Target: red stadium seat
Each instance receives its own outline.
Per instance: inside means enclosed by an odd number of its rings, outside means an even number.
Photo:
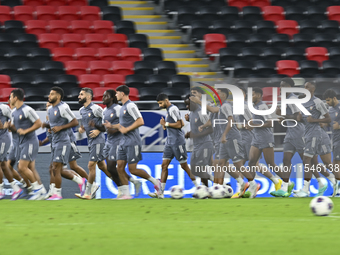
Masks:
[[[120,53],[119,49],[115,48],[112,48],[106,47],[104,48],[98,48],[98,57],[100,60],[111,61],[115,61],[120,60]]]
[[[253,6],[262,7],[267,6],[271,6],[271,4],[270,0],[250,0],[250,5]]]
[[[127,75],[134,74],[134,66],[133,62],[129,61],[115,61],[113,62],[112,63],[112,72],[115,74],[120,74],[125,76]]]
[[[284,11],[283,7],[279,6],[265,6],[261,9],[263,10],[263,14],[264,20],[268,20],[276,22],[276,21],[283,20],[285,19],[284,12]]]
[[[129,99],[132,101],[138,101],[139,99],[139,93],[137,88],[130,87],[129,90],[130,88]]]
[[[86,34],[85,37],[85,43],[86,47],[99,48],[106,47],[107,45],[106,43],[107,39],[107,35],[103,34]]]
[[[47,21],[41,20],[30,20],[25,22],[26,26],[26,32],[32,34],[38,35],[43,33],[47,33]]]
[[[42,34],[38,35],[39,41],[39,43],[40,47],[45,48],[52,49],[57,47],[61,47],[61,36],[58,34],[53,34],[45,33],[47,34]]]
[[[100,14],[100,8],[96,6],[81,6],[80,9],[80,15],[82,20],[86,20],[91,21],[99,20],[101,19]]]
[[[52,50],[53,60],[57,61],[64,62],[75,60],[74,56],[75,54],[75,50],[71,48],[53,48]]]
[[[112,21],[106,20],[95,20],[94,22],[93,20],[93,25],[94,33],[103,34],[110,34],[114,33],[114,30]]]
[[[71,22],[64,20],[51,20],[47,23],[49,23],[49,29],[50,33],[54,33],[62,35],[65,34],[70,33],[70,27],[69,29],[70,23]]]
[[[67,5],[67,0],[46,0],[46,5],[58,7],[61,6],[63,6]]]
[[[329,60],[328,51],[326,48],[322,47],[308,47],[310,48],[306,48],[306,58],[309,60],[313,60],[318,62],[319,66],[321,66],[323,61],[328,60]]]
[[[101,75],[93,74],[84,74],[79,76],[79,83],[80,87],[88,87],[93,89],[93,90],[101,86],[102,79]],[[101,97],[99,100],[101,100],[102,99],[102,95]],[[98,100],[98,99],[94,98],[94,100]],[[94,94],[95,96],[95,93]]]
[[[98,59],[97,54],[97,49],[93,48],[88,48],[85,47],[81,48],[77,48],[75,51],[75,56],[77,60],[84,61],[93,61]]]
[[[74,20],[78,20],[80,16],[79,15],[79,7],[75,6],[59,6],[58,9],[59,18],[62,20],[66,20],[70,21]]]
[[[328,19],[331,20],[335,20],[339,22],[340,22],[340,6],[329,6],[327,9],[328,15]]]
[[[104,92],[109,89],[113,89],[115,88],[99,87],[95,87],[93,90],[94,96],[93,100],[97,101],[101,101],[103,97]]]
[[[8,6],[0,6],[0,22],[5,22],[3,21],[11,20],[12,18],[11,12],[11,8]]]
[[[89,64],[89,70],[91,74],[95,74],[102,75],[113,73],[111,71],[111,63],[108,61],[90,61]]]
[[[299,33],[298,26],[298,25],[297,21],[293,20],[280,20],[276,22],[277,24],[277,32],[281,34],[288,34],[292,40],[294,34],[295,34]]]
[[[62,34],[63,47],[67,47],[77,49],[75,48],[83,47],[83,35],[79,34],[64,34],[63,36]]]
[[[263,93],[263,95],[262,100],[265,101],[272,102],[273,100],[273,87],[264,87],[263,89],[262,87]],[[280,89],[278,87],[274,87],[275,90],[277,90],[277,97],[279,97],[280,93]]]
[[[3,88],[1,89],[0,90],[0,101],[3,102],[8,102],[11,92],[16,88]]]
[[[205,47],[205,51],[206,55],[216,54],[219,53],[219,49],[227,47],[226,40],[225,36],[222,34],[206,34],[204,35]]]
[[[68,4],[68,5],[73,6],[80,6],[78,7],[88,5],[88,1],[86,0],[67,0]]]
[[[83,34],[88,34],[92,33],[92,26],[90,21],[84,20],[73,20],[75,21],[71,21],[70,30],[71,28],[72,33]]]
[[[108,36],[107,34],[107,39],[108,47],[118,48],[119,49],[129,47],[128,45],[127,36],[124,34],[109,34]]]
[[[23,0],[23,4],[27,6],[34,6],[32,7],[40,6],[44,5],[44,0]]]
[[[6,75],[0,75],[0,89],[7,88],[11,88],[11,83],[10,83],[11,81],[10,76]]]
[[[116,74],[108,74],[103,76],[103,82],[105,87],[109,87],[116,88],[121,85],[124,85],[125,83],[125,77],[124,75]]]
[[[279,74],[283,74],[287,75],[291,77],[296,74],[299,74],[300,72],[298,68],[299,68],[299,65],[297,61],[291,60],[281,60],[276,62],[277,72]]]
[[[136,61],[141,61],[142,59],[141,55],[143,54],[139,48],[122,48],[121,51],[121,58],[122,60],[135,62]]]
[[[88,68],[88,63],[85,61],[69,61],[65,63],[65,67],[67,74],[69,74],[78,76],[89,73],[88,72],[87,70]]]
[[[249,0],[228,0],[227,2],[229,6],[233,6],[237,7],[241,10],[244,7],[250,5]]]
[[[57,20],[58,18],[57,11],[56,7],[52,6],[37,6],[36,9],[36,16],[38,20],[47,20],[45,21],[53,20]]]
[[[17,20],[22,21],[24,22],[28,20],[32,20],[35,19],[33,15],[34,13],[34,8],[31,6],[27,6],[21,5],[23,6],[15,6],[13,9],[14,19]]]

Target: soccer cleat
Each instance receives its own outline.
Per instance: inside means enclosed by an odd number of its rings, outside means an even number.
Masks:
[[[75,193],[75,196],[81,199],[82,197],[80,193]]]
[[[320,188],[319,186],[318,192],[316,196],[316,197],[321,196],[323,196],[324,192],[327,190],[328,186],[327,184],[324,185]]]
[[[339,189],[339,181],[337,180],[335,185],[333,185],[333,192],[332,197],[333,197],[338,193]]]
[[[0,200],[5,198],[5,194],[2,189],[0,192]]]
[[[124,195],[117,199],[118,200],[126,200],[133,199],[133,197],[132,196]]]
[[[250,186],[249,183],[245,183],[245,182],[241,185],[240,186],[239,198],[243,196],[246,191],[249,187]]]
[[[248,191],[246,191],[244,195],[243,194],[242,198],[250,198],[251,193]]]
[[[234,194],[231,198],[239,198],[239,196],[240,192],[238,192]]]
[[[45,199],[48,200],[62,200],[62,197],[56,194],[55,194],[50,197],[51,198]]]
[[[154,187],[157,192],[158,197],[162,194],[161,185],[161,183],[159,179],[157,180],[158,184],[156,185],[154,185]]]
[[[85,193],[87,181],[86,178],[82,178],[82,184],[77,185],[79,186],[81,196],[83,196]]]
[[[141,189],[142,184],[141,181],[137,181],[137,179],[134,183],[135,191],[135,197],[138,197],[140,195]]]
[[[273,196],[276,197],[286,197],[287,192],[286,192],[281,189],[277,190],[269,193]]]
[[[280,179],[279,179],[277,184],[275,184],[275,190],[277,191],[281,189],[282,184],[282,180]]]
[[[287,192],[289,195],[290,196],[295,185],[295,183],[293,182],[289,182]]]
[[[17,192],[13,192],[11,200],[13,200],[13,201],[18,199],[23,193],[23,189],[19,189]]]
[[[46,194],[42,192],[42,188],[34,190],[31,191],[31,193],[32,193],[28,199],[29,200],[41,200],[45,198]]]
[[[91,200],[92,198],[92,196],[90,195],[84,194],[82,197],[81,194],[77,193],[74,195],[81,199],[87,200]]]
[[[158,198],[158,196],[156,192],[149,192],[148,195],[152,198]]]
[[[160,199],[164,199],[164,194],[162,193],[157,197]]]
[[[248,189],[250,193],[250,197],[248,198],[255,198],[257,195],[257,193],[261,186],[259,185],[261,184],[254,183],[251,185],[249,185],[249,189]]]
[[[53,194],[52,193],[52,189],[50,189],[46,195],[45,198],[46,199],[50,198]]]
[[[304,197],[308,197],[309,196],[308,193],[304,192],[306,191],[300,190],[293,194],[294,197],[299,197],[303,198]]]
[[[99,189],[100,185],[99,185],[94,182],[92,186],[91,193],[91,199],[94,199],[96,195],[97,190]]]

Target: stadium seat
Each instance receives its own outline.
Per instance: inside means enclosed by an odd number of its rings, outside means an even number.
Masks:
[[[66,6],[67,4],[67,0],[45,0],[45,1],[47,5],[57,7],[62,6]]]
[[[62,62],[58,61],[46,61],[44,62],[43,63],[43,70],[45,74],[56,75],[65,74],[64,65]]]
[[[5,33],[16,34],[25,34],[25,27],[23,22],[22,21],[14,20],[8,20],[3,23],[3,29]]]
[[[329,48],[338,46],[338,43],[336,39],[336,35],[334,34],[327,34],[322,33],[318,34],[315,34],[314,37],[314,42],[315,46]]]
[[[23,74],[35,75],[36,74],[42,74],[43,70],[43,66],[44,67],[42,62],[34,61],[22,61],[24,62],[20,62],[20,73]]]
[[[331,60],[340,61],[340,48],[338,47],[332,47],[328,49],[329,53],[329,59]]]
[[[242,10],[243,16],[243,20],[255,21],[262,20],[263,20],[260,8],[256,6],[244,6]]]
[[[241,53],[240,49],[236,48],[232,48],[226,47],[228,48],[223,48],[219,50],[219,64],[222,70],[223,69],[229,67],[233,67],[234,62],[238,60],[240,60],[241,57],[239,56]]]
[[[26,21],[35,19],[34,18],[33,16],[34,10],[35,9],[31,6],[27,6],[23,5],[21,6],[15,6],[13,9],[13,11],[14,19],[17,20],[25,22]]]
[[[24,100],[27,102],[42,101],[46,101],[48,96],[49,92],[47,89],[41,88],[31,88],[25,91],[25,93]]]
[[[19,74],[19,72],[20,64],[18,62],[8,61],[0,61],[0,74],[11,75]]]
[[[78,87],[78,80],[76,76],[72,75],[65,74],[61,74],[56,76],[56,83],[59,87],[63,88],[67,88]],[[65,95],[67,95],[66,93]]]
[[[273,21],[265,20],[261,20],[256,22],[256,30],[257,34],[275,34],[276,32],[275,23]]]
[[[39,35],[40,34],[47,33],[47,22],[43,20],[29,20],[25,22],[26,26],[26,31],[27,33]]]
[[[114,23],[115,27],[116,34],[117,33],[119,33],[127,35],[132,34],[134,34],[136,32],[135,25],[133,21],[123,20],[121,21],[117,21]]]
[[[234,27],[235,33],[248,34],[254,33],[253,32],[253,22],[248,20],[237,20],[236,22],[235,20]]]
[[[234,21],[240,19],[238,8],[234,6],[222,6],[220,14],[222,19],[226,21]]]
[[[296,74],[299,74],[299,65],[297,61],[291,60],[281,60],[276,62],[277,72],[279,74],[283,74],[287,75],[291,77]]]
[[[156,74],[155,73],[156,64],[155,62],[147,61],[136,61],[134,64],[134,68],[135,74],[148,75]]]
[[[227,0],[228,5],[230,6],[234,6],[240,8],[238,9],[242,9],[244,7],[249,5],[249,1],[247,0]]]
[[[87,0],[67,0],[67,4],[71,6],[75,6],[82,7],[86,6],[88,4]]]
[[[8,48],[7,51],[7,56],[8,60],[13,61],[19,61],[17,62],[24,61],[29,61],[29,56],[28,58],[29,51],[27,49],[17,48]]]
[[[107,35],[103,34],[86,34],[85,37],[85,43],[86,47],[98,48],[102,48],[107,46]]]
[[[293,20],[298,21],[298,22],[306,19],[306,17],[304,13],[304,8],[294,5],[290,5],[292,6],[287,6],[285,9],[285,18],[288,20]]]
[[[92,27],[92,25],[90,21],[86,20],[74,20],[70,22],[70,29],[72,33],[79,34],[89,34],[93,32]]]
[[[191,83],[190,80],[190,76],[186,75],[173,75],[171,78],[171,83],[173,88],[189,88]]]
[[[119,49],[123,48],[128,47],[127,38],[128,37],[124,34],[109,34],[108,36],[107,34],[107,39],[108,47],[116,48]]]
[[[271,1],[269,0],[250,0],[250,4],[253,6],[262,7],[266,6],[270,6],[271,5]]]
[[[105,7],[101,7],[102,15],[103,20],[108,20],[113,22],[114,23],[118,21],[122,20],[122,12],[120,7],[114,6],[108,6],[106,5]]]
[[[0,22],[2,22],[3,24],[4,21],[13,19],[12,16],[11,12],[11,8],[8,6],[0,6]]]
[[[81,6],[80,9],[80,16],[82,20],[93,21],[102,19],[100,17],[100,8],[95,6]]]
[[[282,48],[286,48],[291,46],[290,39],[288,34],[273,34],[271,37],[271,46],[274,47]]]
[[[119,49],[115,48],[111,48],[107,47],[108,48],[98,48],[98,57],[100,60],[111,61],[115,61],[120,60],[120,53]]]
[[[31,6],[34,7],[41,6],[45,4],[45,1],[43,0],[23,0],[23,4],[27,6]]]
[[[58,61],[65,62],[75,60],[74,54],[75,56],[75,50],[72,48],[62,47],[64,48],[55,48],[51,49],[53,57],[53,60]]]
[[[134,74],[134,66],[133,62],[129,61],[115,61],[113,62],[112,63],[112,72],[115,74],[127,75]]]
[[[289,60],[293,60],[298,61],[298,62],[306,59],[305,56],[305,50],[306,49],[302,48],[295,47],[285,48],[285,59]]]
[[[22,4],[21,0],[1,0],[1,5],[6,5],[12,7],[17,6]]]
[[[260,60],[255,62],[256,73],[264,77],[268,77],[271,75],[277,74],[276,73],[275,66],[275,62],[273,61],[264,60]]]
[[[11,75],[11,81],[12,87],[25,89],[30,88],[32,87],[34,82],[34,78],[32,75],[22,74],[17,74],[15,75]]]
[[[138,89],[134,88],[128,88],[130,89],[129,98],[131,101],[138,101],[139,99],[139,93]]]
[[[227,47],[226,40],[225,36],[222,34],[205,34],[203,38],[204,38],[205,44],[205,53],[206,55],[217,54],[219,51],[219,49]]]
[[[330,20],[335,20],[340,22],[340,7],[339,5],[337,6],[330,6],[327,8],[328,18]]]
[[[304,34],[298,33],[300,34],[294,34],[293,37],[293,41],[294,47],[296,47],[305,48],[314,46],[313,39],[314,41],[314,36],[311,34]]]
[[[61,36],[58,34],[53,34],[45,33],[47,34],[42,34],[38,35],[39,41],[40,48],[41,47],[51,49],[58,47],[61,47]]]
[[[183,94],[184,96],[190,93],[190,88],[177,88],[167,87],[169,88],[162,89],[162,92],[168,95],[170,101],[171,100],[183,100]]]
[[[76,60],[83,61],[93,61],[98,59],[97,54],[98,54],[97,49],[93,48],[89,48],[83,47],[85,48],[79,48],[75,49],[75,56]]]
[[[158,104],[159,103],[148,103],[136,102],[136,104],[139,110],[149,110],[147,111],[154,110],[159,110],[160,108]],[[177,103],[176,105],[178,105]]]
[[[16,38],[15,35],[7,34],[1,34],[0,32],[0,48],[3,49],[14,47],[16,46],[15,42]]]
[[[95,74],[84,74],[79,76],[79,86],[82,87],[88,87],[92,89],[102,86],[101,85],[102,78],[101,75]]]
[[[322,23],[321,24],[320,29],[322,33],[335,34],[340,32],[339,29],[339,22],[335,20],[324,20],[320,22]]]
[[[43,20],[47,21],[52,20],[57,20],[58,18],[57,14],[57,10],[55,6],[51,6],[50,5],[46,6],[37,6],[36,9],[36,16],[38,20]]]
[[[113,88],[104,87],[100,87],[96,86],[98,87],[92,87],[93,89],[93,93],[94,95],[93,100],[96,101],[102,101],[103,95],[104,94],[106,90],[111,89],[115,89]],[[86,85],[85,87],[87,87]]]
[[[7,56],[8,50],[6,49],[0,49],[0,61],[7,61],[8,60]]]
[[[108,75],[103,75],[103,83],[105,87],[109,87],[116,88],[121,85],[124,85],[125,83],[125,77],[124,75],[116,74],[106,74]]]
[[[148,61],[162,61],[163,59],[163,53],[161,49],[157,48],[146,48],[142,50],[143,60]]]
[[[29,56],[31,60],[36,61],[50,61],[51,59],[51,53],[49,49],[45,48],[31,48],[29,51]]]
[[[210,22],[198,20],[193,20],[195,21],[191,21],[191,31],[190,38],[194,44],[195,43],[199,40],[203,40],[204,35],[210,33]]]
[[[314,5],[311,5],[307,7],[306,16],[309,20],[318,20],[316,21],[326,20],[327,18],[326,14],[325,16],[326,9],[322,7]]]
[[[319,72],[318,62],[310,60],[302,60],[304,61],[300,61],[300,74],[304,77],[308,78],[315,77],[313,76]]]
[[[249,40],[249,36],[244,34],[230,34],[228,35],[227,36],[227,42],[228,48],[240,48],[247,47],[248,45],[247,41]]]
[[[248,61],[240,60],[234,62],[234,77],[237,78],[247,78],[250,74],[254,73],[253,68],[254,70],[254,64],[252,61]]]
[[[74,20],[78,20],[80,17],[78,11],[79,13],[79,7],[75,6],[59,6],[58,9],[59,19],[64,20],[70,21]]]
[[[250,34],[249,37],[249,46],[254,47],[262,48],[270,46],[269,45],[269,41],[270,43],[271,36],[267,34]]]
[[[38,44],[38,40],[36,35],[32,34],[17,34],[16,37],[16,46],[24,48],[34,48],[39,47]]]
[[[199,20],[199,19],[198,15],[196,15],[196,8],[192,8],[188,6],[179,6],[177,11],[177,15],[176,24],[179,28],[183,29],[184,26],[186,26],[190,25],[191,21],[195,20]],[[187,30],[182,30],[185,31]]]
[[[284,11],[283,7],[279,6],[265,6],[262,8],[263,12],[263,16],[264,20],[268,20],[276,22],[285,19]]]
[[[10,95],[12,91],[15,87],[11,87],[13,88],[4,88],[0,89],[0,101],[3,102],[8,102]]]
[[[261,60],[262,49],[261,48],[249,47],[245,47],[241,49],[241,52],[242,60],[252,61],[256,61]]]
[[[326,75],[329,75],[330,77],[334,76],[339,75],[340,71],[340,62],[333,60],[325,60],[327,61],[323,61],[322,66],[323,73]]]
[[[132,75],[127,75],[125,78],[125,85],[129,86],[127,87],[142,88],[147,86],[146,83],[148,79],[145,75],[134,74]]]
[[[0,89],[6,88],[10,88],[11,86],[11,80],[10,76],[6,75],[0,75]]]
[[[176,75],[177,73],[177,66],[176,62],[172,61],[161,61],[156,64],[157,74],[166,75]]]
[[[65,98],[64,96],[64,101],[78,101],[79,99],[78,100],[79,93],[81,89],[80,87],[65,87],[64,90]],[[78,103],[75,105],[69,104],[71,110],[79,110],[79,103]]]
[[[36,87],[43,88],[52,88],[55,84],[56,76],[54,75],[38,74],[39,75],[34,75],[34,84]]]
[[[160,88],[164,88],[168,87],[168,85],[170,81],[169,77],[164,75],[150,75],[148,78],[148,80],[147,85],[151,87]]]
[[[93,27],[94,33],[101,34],[110,34],[114,33],[114,31],[113,26],[114,26],[112,22],[107,20],[97,20],[93,21]]]
[[[308,47],[310,48],[306,48],[306,58],[309,60],[313,60],[318,62],[320,67],[322,63],[322,62],[329,59],[328,52],[326,48],[322,47]]]
[[[103,75],[112,73],[111,72],[111,63],[108,61],[99,60],[95,61],[90,61],[89,64],[89,72],[92,74]]]
[[[89,5],[93,6],[97,6],[102,8],[107,6],[108,4],[107,0],[89,0],[88,3]]]
[[[319,30],[320,22],[315,20],[303,20],[299,22],[299,27],[300,33],[305,34],[314,34],[319,32]]]
[[[63,34],[62,37],[63,47],[66,47],[75,49],[80,47],[84,47],[83,40],[83,35],[79,34]]]
[[[47,23],[49,23],[49,32],[52,33],[63,35],[64,34],[71,33],[70,26],[70,22],[65,20],[51,20]]]
[[[298,27],[298,23],[294,20],[280,20],[276,22],[277,24],[277,32],[283,34],[287,34],[292,38],[294,34],[300,33],[299,32]]]
[[[83,74],[87,74],[88,72],[88,62],[84,61],[69,61],[65,63],[65,67],[67,74],[76,75],[74,76],[79,76]]]
[[[209,21],[219,19],[220,16],[216,15],[218,12],[218,8],[216,6],[212,5],[205,5],[201,6],[198,6],[198,18],[201,20]]]
[[[263,101],[272,102],[273,100],[273,89],[276,90],[277,90],[277,96],[281,95],[280,94],[280,92],[279,88],[275,87],[264,87],[262,88],[263,94],[262,99]]]
[[[149,45],[148,38],[145,34],[129,34],[128,37],[129,47],[137,48],[141,49],[148,48]]]
[[[142,59],[141,55],[143,54],[139,48],[122,48],[121,51],[121,59],[127,61],[135,62],[136,61],[141,61]]]
[[[155,101],[156,98],[159,93],[164,92],[164,89],[158,88],[144,87],[139,89],[138,88],[139,94],[139,99],[142,101],[151,101],[149,100]]]

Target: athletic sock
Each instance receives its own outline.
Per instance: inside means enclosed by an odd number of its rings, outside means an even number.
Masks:
[[[270,179],[275,185],[279,183],[278,179],[276,177],[272,176],[271,178],[270,176]]]
[[[72,181],[76,182],[78,185],[81,185],[83,182],[81,178],[76,175],[74,175]]]
[[[161,183],[161,191],[163,194],[165,189],[166,183]]]
[[[34,182],[30,185],[32,185],[32,189],[35,190],[37,190],[41,188],[37,181]]]
[[[210,181],[214,182],[214,176],[212,174],[208,173]]]
[[[331,174],[328,176],[328,178],[333,185],[336,185],[337,182],[333,173],[329,173]]]
[[[23,188],[26,188],[27,186],[26,181],[25,183],[24,179],[21,179],[19,182],[21,183]]]
[[[153,184],[158,186],[158,182],[155,178],[151,177],[148,179],[148,180],[153,183]]]
[[[129,181],[134,184],[138,183],[140,181],[138,181],[132,177],[129,177]]]
[[[61,197],[62,197],[61,192],[62,189],[60,188],[55,188],[55,194]]]
[[[130,196],[129,185],[123,185],[121,186],[121,190],[123,194],[123,195],[128,196]]]
[[[53,194],[51,195],[55,194],[55,183],[51,183],[49,188],[50,190],[49,189],[50,194]]]
[[[12,181],[10,184],[14,191],[15,192],[19,191],[20,189],[20,188],[16,183],[15,181]]]
[[[0,186],[0,193],[3,193],[4,183],[1,183]]]
[[[309,191],[310,181],[308,181],[304,180],[304,185],[302,189],[304,192],[308,193]]]
[[[86,190],[85,191],[85,195],[91,195],[91,191],[92,187],[93,184],[92,184],[88,182],[87,183]]]
[[[323,187],[324,185],[322,181],[322,178],[320,177],[318,178],[316,178],[318,183],[319,189]]]
[[[244,182],[243,178],[239,177],[237,177],[236,180],[239,185],[243,185],[244,183]]]
[[[198,184],[196,180],[192,181],[195,187],[198,187]]]
[[[288,192],[288,182],[284,182],[283,180],[282,185],[281,189],[285,192]]]

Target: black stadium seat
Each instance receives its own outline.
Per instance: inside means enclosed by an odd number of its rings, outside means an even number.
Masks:
[[[35,86],[37,86],[43,88],[50,88],[54,86],[56,81],[56,77],[57,76],[44,74],[34,75],[34,80]]]
[[[108,5],[101,7],[102,15],[103,19],[105,20],[109,20],[113,22],[114,23],[121,20],[122,18],[122,12],[120,7],[114,6],[106,6]]]
[[[275,62],[273,61],[263,60],[259,60],[261,61],[256,61],[255,65],[256,71],[256,73],[265,77],[270,77],[268,76],[272,75],[276,73],[275,68]]]
[[[171,81],[172,87],[179,88],[189,88],[190,86],[190,76],[184,75],[174,75],[171,77]]]
[[[246,47],[241,49],[242,60],[253,61],[261,60],[262,49],[260,48],[250,47]]]
[[[119,21],[115,22],[115,32],[120,34],[124,34],[127,35],[136,33],[135,25],[133,21],[123,20],[121,21]]]
[[[314,41],[314,37],[313,34],[294,34],[293,37],[293,43],[295,47],[305,48],[312,47],[314,46],[313,39]]]
[[[141,49],[148,48],[149,45],[148,38],[145,34],[130,34],[128,35],[129,47],[132,47]]]
[[[30,49],[29,50],[29,58],[30,56],[31,60],[38,61],[50,61],[51,59],[51,53],[49,49],[45,48],[32,48]]]
[[[298,61],[298,62],[306,59],[305,55],[304,57],[305,52],[305,48],[291,47],[290,48],[286,48],[285,53],[285,59],[289,60],[293,60]]]
[[[232,48],[229,47],[225,48],[221,48],[219,51],[219,64],[222,69],[224,68],[231,67],[232,67],[235,61],[240,60],[241,57],[239,55],[241,54],[241,50],[237,48]]]
[[[300,74],[305,77],[309,78],[312,77],[319,72],[319,69],[318,62],[310,60],[302,60],[304,61],[300,61]]]
[[[234,62],[234,76],[237,78],[247,78],[250,74],[254,73],[253,68],[254,68],[254,64],[252,61],[248,61],[240,60]]]
[[[295,20],[299,22],[300,21],[306,19],[306,17],[304,13],[304,8],[299,6],[293,5],[289,6],[288,5],[285,9],[285,16],[287,20]]]
[[[163,53],[161,49],[159,48],[144,48],[142,51],[143,56],[143,60],[148,61],[162,61],[163,59]]]
[[[12,87],[27,89],[25,88],[31,88],[33,85],[34,78],[32,75],[22,74],[18,74],[14,75],[11,75],[11,79]]]
[[[276,32],[275,23],[273,21],[265,20],[260,20],[256,22],[256,33],[261,34],[275,34]]]
[[[5,21],[3,27],[5,33],[12,34],[25,34],[25,30],[24,25],[22,21],[12,20],[7,20],[9,21]]]
[[[12,61],[1,61],[0,64],[0,74],[12,75],[19,74],[20,63]]]
[[[67,88],[78,87],[78,80],[76,76],[72,75],[65,74],[61,74],[56,76],[56,82],[57,86],[59,86],[63,88]]]
[[[45,61],[43,64],[43,69],[45,74],[49,74],[54,75],[64,74],[65,73],[64,68],[64,64],[62,62],[56,61]]]
[[[166,75],[173,75],[177,74],[177,66],[176,62],[172,61],[159,61],[156,66],[158,75],[159,74]]]
[[[244,6],[242,10],[243,16],[243,20],[255,21],[262,20],[263,20],[260,8],[256,6]]]
[[[169,76],[164,75],[160,75],[156,74],[158,75],[150,75],[148,79],[148,84],[150,87],[163,88],[167,88],[170,81],[170,80]]]
[[[42,74],[43,72],[43,70],[42,70],[44,66],[42,62],[36,61],[23,61],[25,62],[21,62],[20,71],[23,74],[31,74],[29,75]]]
[[[247,47],[248,45],[247,41],[249,40],[249,35],[241,34],[229,34],[227,37],[227,46],[231,48],[240,48]]]
[[[277,61],[278,61],[282,59],[282,55],[284,51],[285,50],[281,48],[269,47],[263,49],[263,54],[262,56],[264,60]]]
[[[37,36],[33,34],[17,34],[16,37],[16,42],[17,46],[24,48],[34,48],[39,47],[38,42]]]
[[[125,78],[125,85],[129,86],[127,87],[131,87],[140,88],[148,86],[146,84],[147,79],[148,79],[146,75],[134,74],[130,75],[127,75]]]
[[[234,6],[223,6],[221,9],[221,10],[220,14],[223,20],[228,21],[234,21],[240,19],[238,8]]]
[[[156,64],[155,62],[147,61],[136,61],[134,64],[134,68],[135,74],[148,75],[156,74],[155,73]]]
[[[13,61],[28,61],[29,59],[29,53],[28,49],[22,48],[8,48],[7,51],[7,56],[8,60]]]
[[[269,46],[269,43],[271,36],[267,34],[250,34],[249,37],[249,43],[251,47],[253,47],[264,48]]]

